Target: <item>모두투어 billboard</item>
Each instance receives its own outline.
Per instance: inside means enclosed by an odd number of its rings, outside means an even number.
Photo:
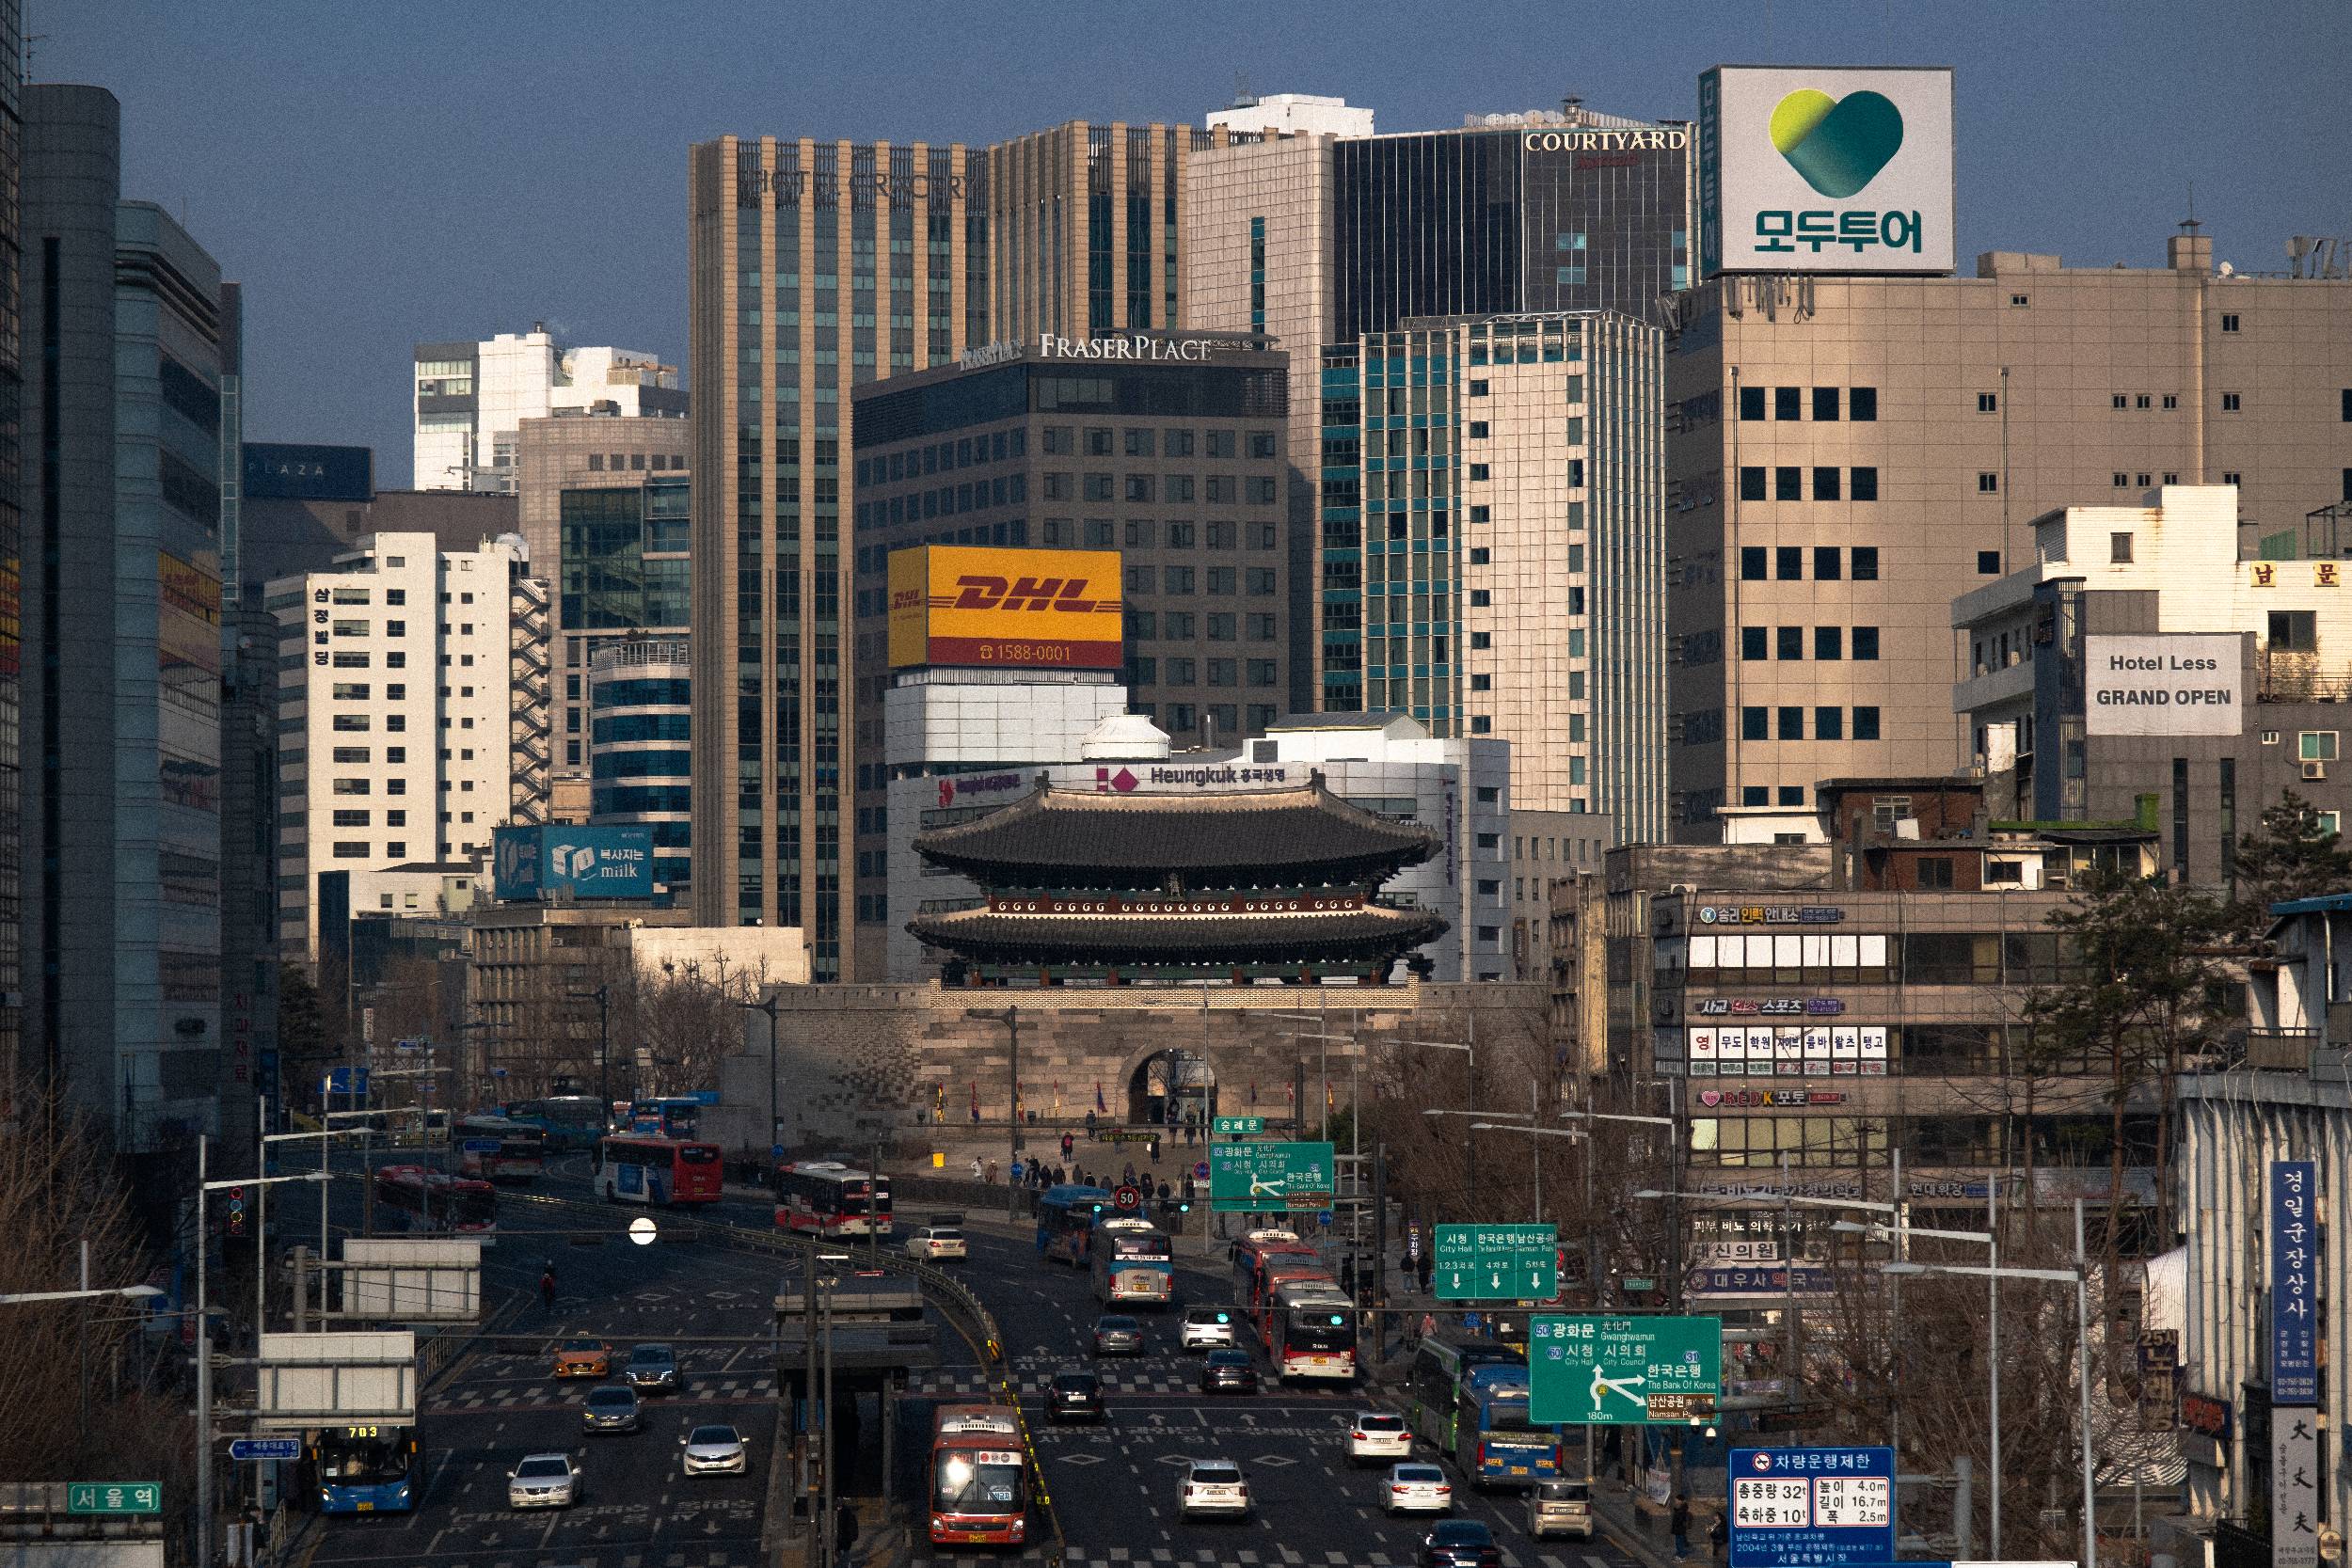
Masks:
[[[925,665],[1066,669],[1116,669],[1120,663],[1122,612],[1118,552],[928,546],[895,551],[888,562],[888,650],[893,669]]]
[[[1932,274],[1952,272],[1954,242],[1953,78],[1949,68],[1843,68],[1719,66],[1701,75],[1699,100],[1700,259],[1703,277],[1729,273]]]

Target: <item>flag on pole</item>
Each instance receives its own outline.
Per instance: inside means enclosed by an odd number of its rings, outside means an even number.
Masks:
[[[1101,1082],[1098,1079],[1095,1083],[1095,1108],[1098,1114],[1106,1114],[1107,1108]]]

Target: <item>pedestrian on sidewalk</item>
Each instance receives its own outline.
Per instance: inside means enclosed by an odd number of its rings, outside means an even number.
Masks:
[[[985,1180],[992,1185],[997,1181],[999,1171],[998,1162],[992,1158],[987,1162]]]
[[[978,1155],[974,1155],[970,1162],[970,1170],[971,1178],[976,1180],[979,1180],[982,1175],[982,1163]]]
[[[838,1505],[835,1515],[834,1537],[837,1568],[850,1568],[852,1549],[859,1536],[859,1521],[854,1506],[846,1500]]]
[[[1727,1511],[1715,1513],[1709,1528],[1708,1534],[1710,1560],[1719,1563],[1724,1561],[1727,1547]]]
[[[1675,1556],[1678,1560],[1688,1555],[1688,1537],[1691,1520],[1688,1494],[1677,1492],[1673,1498],[1670,1513],[1670,1528],[1674,1543]]]
[[[1098,1137],[1098,1125],[1097,1113],[1090,1108],[1086,1114],[1085,1120],[1087,1134],[1089,1141],[1096,1141]]]
[[[553,1266],[551,1260],[547,1264],[539,1282],[539,1291],[542,1302],[544,1315],[550,1318],[555,1314],[556,1282]]]
[[[1428,1293],[1431,1288],[1434,1270],[1434,1259],[1432,1251],[1424,1251],[1421,1256],[1418,1262],[1418,1270],[1419,1287],[1422,1292]]]
[[[1071,1132],[1065,1130],[1060,1138],[1060,1152],[1064,1162],[1072,1158],[1074,1150],[1074,1141]]]

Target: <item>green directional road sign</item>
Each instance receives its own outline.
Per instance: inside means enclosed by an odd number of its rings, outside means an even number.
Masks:
[[[1265,1126],[1264,1117],[1256,1116],[1220,1116],[1212,1119],[1212,1134],[1213,1138],[1228,1138],[1262,1134]]]
[[[155,1481],[79,1481],[68,1483],[68,1513],[98,1515],[158,1514],[161,1511],[161,1485]]]
[[[1440,1225],[1436,1227],[1433,1284],[1439,1301],[1547,1301],[1558,1295],[1556,1227],[1549,1225]]]
[[[1547,1315],[1534,1318],[1530,1331],[1531,1419],[1537,1424],[1683,1424],[1717,1411],[1721,1393],[1722,1321],[1715,1317]]]
[[[1218,1213],[1328,1209],[1334,1197],[1335,1146],[1328,1142],[1213,1143],[1210,1150],[1212,1209]]]

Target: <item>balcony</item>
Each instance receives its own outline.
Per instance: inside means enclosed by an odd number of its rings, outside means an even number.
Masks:
[[[2313,1054],[2321,1043],[2321,1032],[2311,1028],[2280,1029],[2255,1029],[2247,1031],[2242,1067],[2252,1069],[2295,1072],[2306,1072],[2312,1065]]]

